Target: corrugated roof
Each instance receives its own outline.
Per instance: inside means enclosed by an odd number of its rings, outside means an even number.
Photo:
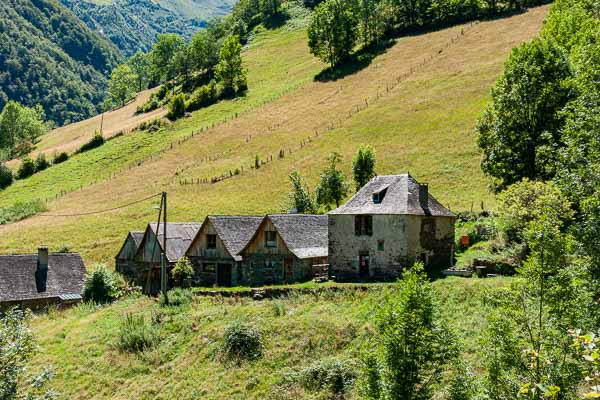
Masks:
[[[289,250],[301,259],[319,257],[327,257],[328,253],[328,215],[292,214],[277,214],[267,216],[275,227],[280,236],[287,246]]]
[[[249,242],[258,228],[263,218],[255,216],[208,216],[207,218],[212,224],[230,255],[237,261],[243,259],[238,254]]]
[[[330,212],[330,214],[382,214],[405,215],[425,215],[455,217],[453,213],[442,205],[429,193],[424,207],[421,203],[419,184],[413,177],[408,174],[402,174],[400,175],[387,175],[375,177],[362,188],[344,205]],[[387,191],[381,202],[376,204],[373,200],[373,194],[378,192],[387,187]]]
[[[184,256],[186,251],[200,228],[202,224],[195,222],[167,222],[167,260],[172,263],[177,262],[180,258]],[[162,249],[163,241],[163,225],[161,222],[158,234],[156,234],[157,223],[150,223],[149,227],[154,233],[157,236],[160,248]]]
[[[42,298],[57,297],[70,294],[82,294],[86,270],[81,256],[76,253],[50,253],[48,261],[48,270],[46,288],[45,292],[38,293],[35,278],[38,254],[0,255],[0,302],[9,301],[17,301]]]

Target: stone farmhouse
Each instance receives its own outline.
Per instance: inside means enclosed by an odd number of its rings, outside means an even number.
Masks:
[[[376,176],[358,192],[345,204],[329,213],[329,225],[328,234],[330,275],[341,281],[370,280],[392,280],[399,277],[403,268],[410,266],[417,261],[422,261],[431,272],[451,265],[454,241],[454,224],[457,216],[441,205],[428,191],[428,185],[418,183],[410,174]]]
[[[163,254],[163,225],[161,224],[157,234],[157,223],[150,223],[147,227],[141,242],[135,256],[136,270],[133,281],[138,285],[142,287],[145,293],[157,294],[160,290],[160,276],[161,254]],[[194,238],[201,227],[201,223],[189,222],[172,222],[167,224],[167,236],[166,240],[167,246],[166,256],[169,270],[184,256],[186,251]],[[173,282],[169,278],[168,287],[173,286]]]
[[[300,282],[312,279],[313,275],[313,266],[327,263],[327,215],[283,214],[269,215],[265,217],[249,242],[240,253],[243,259],[242,282],[247,285],[261,285]]]
[[[47,247],[40,247],[37,254],[0,255],[0,309],[18,306],[35,310],[42,309],[51,305],[62,306],[68,306],[82,301],[82,296],[86,270],[81,256],[76,253],[49,253]]]
[[[211,286],[215,284],[219,286],[236,286],[244,283],[242,268],[242,257],[238,254],[250,240],[260,225],[264,217],[248,216],[207,216],[188,249],[186,255],[194,265],[195,273],[192,281],[194,285],[203,286]]]

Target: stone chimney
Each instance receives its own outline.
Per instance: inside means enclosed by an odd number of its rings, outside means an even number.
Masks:
[[[419,198],[420,206],[425,210],[429,209],[428,208],[428,184],[419,184]]]
[[[38,254],[37,265],[35,273],[36,286],[38,293],[45,292],[47,287],[48,260],[49,256],[48,249],[47,247],[40,247],[38,250]]]

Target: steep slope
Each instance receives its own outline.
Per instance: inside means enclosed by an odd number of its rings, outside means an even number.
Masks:
[[[158,34],[167,33],[177,33],[188,39],[211,18],[228,14],[235,0],[112,0],[108,1],[74,0],[61,0],[63,4],[69,8],[92,29],[96,30],[112,41],[125,55],[130,56],[139,50],[147,52],[155,41]]]
[[[493,207],[493,201],[479,167],[480,155],[475,143],[474,126],[488,99],[489,89],[502,71],[503,63],[511,48],[537,34],[547,10],[546,5],[513,17],[459,26],[420,35],[403,37],[365,68],[336,81],[322,82],[313,79],[325,66],[308,54],[305,29],[290,30],[286,27],[260,33],[244,55],[249,72],[249,92],[245,97],[211,106],[156,133],[142,132],[120,137],[97,149],[13,185],[0,195],[0,207],[32,198],[47,199],[51,215],[87,212],[125,204],[164,190],[169,193],[170,216],[171,220],[201,220],[205,214],[227,213],[258,214],[283,210],[289,188],[288,174],[297,169],[314,185],[329,153],[336,150],[345,157],[344,170],[349,174],[351,157],[359,143],[371,143],[377,151],[377,172],[381,174],[410,171],[419,181],[429,182],[432,193],[444,204],[455,210],[477,206]],[[77,217],[37,217],[0,228],[2,251],[30,250],[42,242],[54,247],[65,243],[75,250],[82,251],[87,261],[111,262],[127,230],[139,229],[156,216],[150,200],[115,212]],[[242,174],[215,184],[203,184],[202,180],[232,172],[243,167]],[[268,162],[257,170],[250,168],[257,154]],[[286,157],[277,157],[282,148]]]
[[[30,106],[38,103],[43,106],[47,117],[59,124],[84,119],[96,112],[96,106],[102,98],[106,84],[106,76],[122,57],[119,52],[113,45],[90,30],[67,9],[55,0],[8,0],[0,2],[0,110],[8,100],[15,100]]]

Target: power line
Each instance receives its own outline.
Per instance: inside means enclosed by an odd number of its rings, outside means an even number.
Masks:
[[[148,200],[162,195],[162,193],[158,193],[151,196],[116,207],[102,210],[82,213],[68,214],[39,214],[39,216],[44,217],[68,217],[85,216],[99,214],[114,211],[134,205]]]

